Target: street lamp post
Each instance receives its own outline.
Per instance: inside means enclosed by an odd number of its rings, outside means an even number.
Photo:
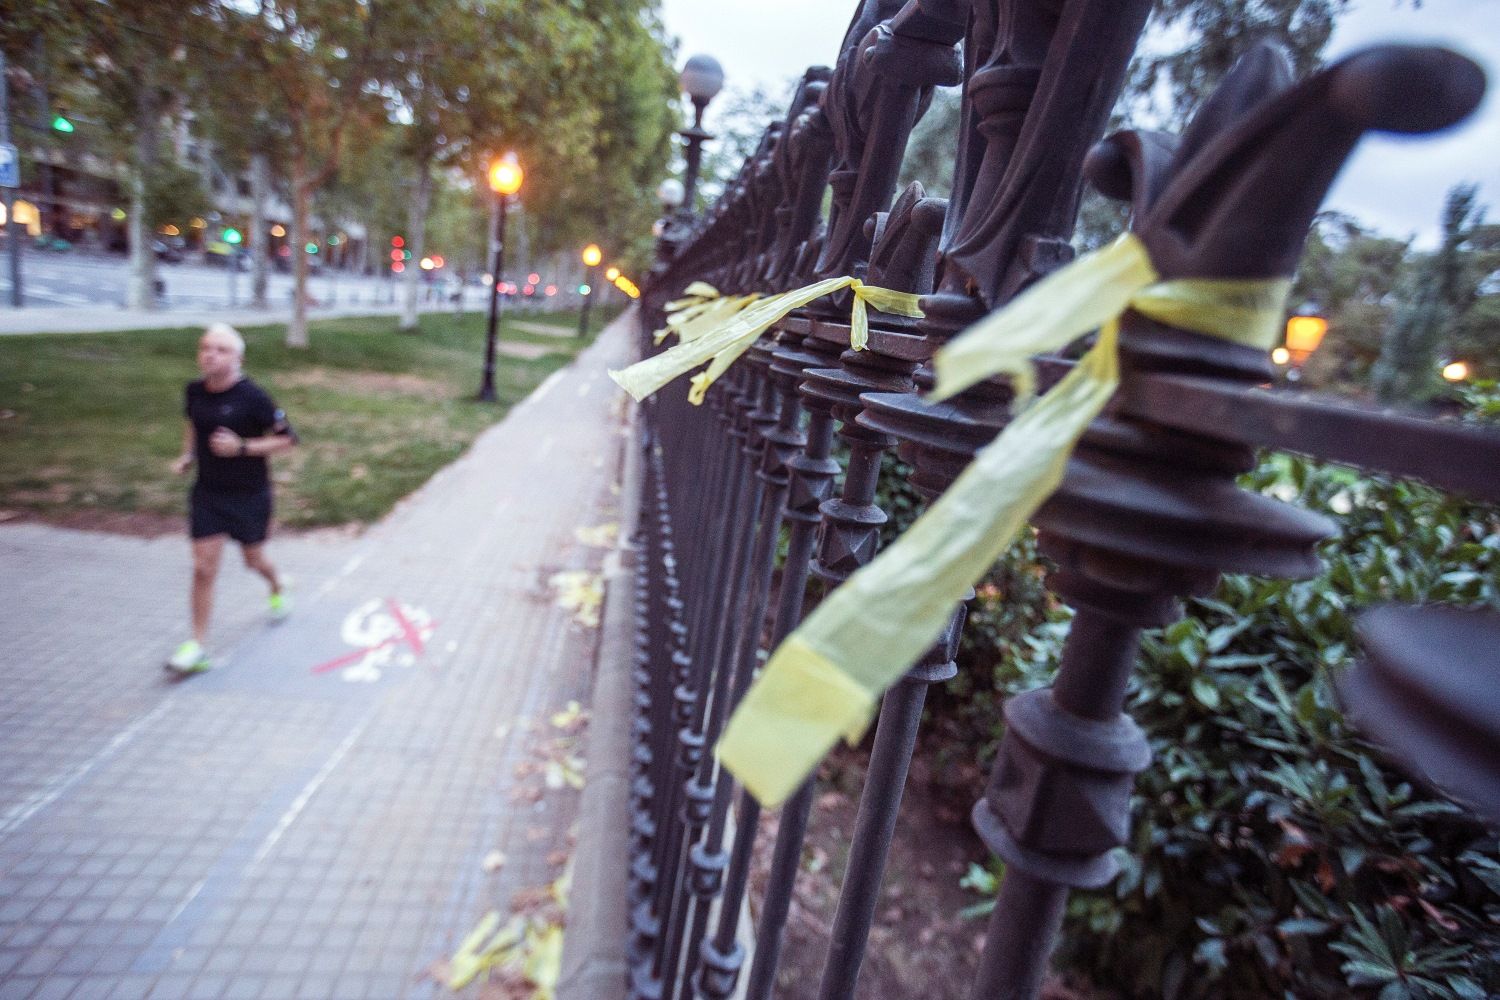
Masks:
[[[480,402],[493,402],[497,399],[494,381],[497,334],[503,261],[507,200],[520,189],[524,173],[514,153],[508,153],[491,165],[489,172],[489,184],[497,199],[492,278],[490,283],[485,355],[482,383],[477,397]]]
[[[1298,381],[1301,377],[1301,368],[1320,345],[1328,327],[1328,322],[1317,303],[1307,302],[1287,320],[1284,345],[1271,353],[1274,363],[1289,365],[1287,372],[1288,381]]]
[[[696,187],[701,161],[701,149],[703,141],[713,137],[702,128],[702,119],[707,105],[722,88],[724,81],[723,69],[715,58],[699,54],[689,59],[678,77],[682,90],[690,98],[695,110],[693,126],[678,133],[687,141],[686,168],[683,183],[683,211],[690,216],[694,213]]]
[[[598,245],[590,243],[582,252],[582,260],[586,267],[584,281],[583,300],[580,312],[578,335],[580,340],[586,338],[588,330],[588,321],[590,306],[594,296],[594,280],[595,270],[602,260],[602,252]]]

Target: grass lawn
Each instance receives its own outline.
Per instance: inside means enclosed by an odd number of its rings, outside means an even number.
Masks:
[[[295,528],[375,521],[441,467],[458,457],[478,434],[574,356],[580,345],[575,339],[502,327],[501,342],[532,346],[529,358],[497,356],[498,406],[475,403],[483,359],[484,315],[423,315],[420,334],[400,334],[395,317],[329,320],[312,323],[310,349],[285,348],[282,325],[243,329],[247,344],[246,372],[269,391],[288,414],[301,438],[301,446],[273,460],[278,523]],[[165,525],[184,512],[186,480],[173,475],[168,466],[181,447],[183,385],[198,374],[194,363],[197,328],[112,333],[0,337],[0,509],[74,523],[124,514]],[[576,328],[576,313],[521,316],[521,322]],[[590,322],[596,333],[603,317]]]

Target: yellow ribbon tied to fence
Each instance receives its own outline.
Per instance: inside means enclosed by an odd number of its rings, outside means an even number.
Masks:
[[[701,316],[722,301],[718,289],[703,281],[694,281],[684,289],[681,298],[667,303],[663,308],[668,314],[666,325],[653,333],[653,342],[659,346],[672,332],[680,333],[680,328]]]
[[[717,288],[703,281],[694,281],[685,288],[680,299],[667,303],[664,308],[666,312],[674,312],[689,306],[719,297],[720,293]]]
[[[868,309],[918,318],[922,316],[917,295],[865,284],[862,280],[847,276],[827,279],[794,290],[762,298],[754,296],[730,297],[713,300],[724,304],[720,312],[709,305],[676,327],[680,342],[667,350],[609,375],[634,398],[640,401],[680,376],[707,363],[708,367],[693,378],[688,398],[696,405],[701,403],[708,387],[770,327],[794,310],[824,296],[848,287],[854,293],[850,326],[850,347],[862,351],[868,342]],[[702,304],[697,302],[685,306],[667,322],[671,329],[672,319]]]
[[[941,634],[955,608],[1062,480],[1067,460],[1080,436],[1113,395],[1118,383],[1118,320],[1127,307],[1172,325],[1267,350],[1277,342],[1289,279],[1188,279],[1161,281],[1140,239],[1129,233],[1107,247],[1082,257],[1029,288],[1007,306],[975,324],[935,355],[936,398],[945,398],[997,373],[1010,372],[1023,401],[1035,386],[1031,357],[1060,349],[1092,329],[1101,329],[1094,346],[1051,391],[1024,406],[997,439],[983,449],[946,492],[896,541],[834,591],[780,644],[732,717],[717,748],[718,757],[763,804],[775,807],[798,787],[840,735],[853,742],[864,733],[882,693],[898,680]]]
[[[757,294],[740,296],[728,296],[698,303],[668,317],[667,326],[657,331],[654,336],[654,341],[658,346],[671,334],[675,333],[681,343],[690,342],[721,325],[761,297]]]

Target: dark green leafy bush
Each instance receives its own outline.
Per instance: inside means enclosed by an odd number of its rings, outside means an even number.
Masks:
[[[1327,570],[1316,580],[1292,583],[1239,576],[1226,578],[1212,598],[1190,602],[1188,618],[1146,636],[1127,708],[1151,738],[1155,761],[1136,783],[1133,832],[1120,878],[1102,892],[1075,895],[1057,962],[1135,997],[1192,998],[1470,998],[1500,990],[1500,870],[1495,839],[1463,809],[1414,784],[1346,725],[1334,702],[1328,679],[1356,656],[1352,619],[1359,610],[1382,601],[1500,607],[1500,510],[1455,499],[1421,486],[1361,476],[1346,469],[1274,455],[1246,478],[1246,485],[1327,513],[1339,523],[1340,535],[1322,547]],[[978,591],[959,675],[947,695],[933,698],[930,752],[971,759],[993,755],[1003,697],[1051,681],[1068,615],[1046,598],[1032,543],[1024,540]]]

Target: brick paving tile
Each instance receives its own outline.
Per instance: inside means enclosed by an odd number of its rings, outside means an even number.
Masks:
[[[295,614],[279,626],[265,622],[263,586],[233,558],[226,558],[217,591],[211,672],[180,680],[161,670],[160,659],[183,637],[189,561],[184,539],[124,537],[23,524],[0,524],[0,629],[9,647],[0,667],[0,963],[0,997],[307,997],[394,1000],[437,995],[426,969],[448,956],[481,915],[559,874],[544,859],[576,818],[576,792],[548,792],[538,808],[518,805],[517,765],[540,756],[555,735],[546,717],[589,691],[596,634],[555,605],[547,580],[558,570],[599,569],[607,554],[578,542],[574,529],[615,520],[622,397],[604,371],[625,361],[628,331],[617,323],[573,366],[556,374],[384,521],[361,534],[318,532],[272,540],[271,554],[294,580]],[[486,873],[482,861],[494,849],[509,857],[504,869]]]

